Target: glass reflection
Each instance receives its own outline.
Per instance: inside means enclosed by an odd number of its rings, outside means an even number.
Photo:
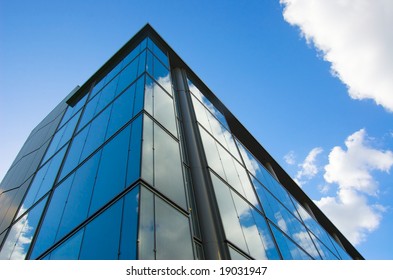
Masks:
[[[154,54],[154,55],[158,57],[162,63],[164,63],[167,68],[169,68],[169,63],[167,55],[149,38],[148,37],[147,43],[148,47]]]
[[[92,260],[111,260],[118,259],[118,255],[120,238],[120,229],[122,214],[122,201],[118,201],[92,221],[85,227],[85,231],[80,253],[79,259]]]
[[[39,221],[43,210],[46,203],[47,197],[44,199],[31,210],[24,215],[12,226],[8,235],[3,245],[2,249],[0,253],[0,259],[11,259],[20,260],[25,259],[27,253],[29,249]]]
[[[156,260],[181,259],[193,259],[192,241],[188,218],[160,199],[156,197],[155,202],[155,208],[156,220],[155,224],[156,232]]]
[[[228,247],[230,254],[231,260],[247,260],[249,259],[245,257],[245,256],[241,254],[230,246],[228,246]]]
[[[142,178],[153,184],[155,188],[186,209],[186,201],[181,160],[179,146],[178,142],[152,121],[149,117],[145,116],[144,119],[144,129]]]
[[[54,183],[59,169],[65,153],[67,147],[65,146],[62,150],[57,153],[53,158],[38,171],[28,190],[21,207],[17,215],[17,218],[24,213],[28,209],[37,201],[47,193],[52,187]]]
[[[282,256],[284,260],[311,260],[312,258],[301,249],[287,237],[278,229],[275,226],[271,225],[271,228],[276,241],[281,252]]]
[[[147,58],[146,69],[149,74],[153,76],[153,77],[167,92],[169,94],[172,96],[172,85],[171,81],[170,72],[157,58],[149,51],[147,53]]]
[[[144,188],[141,188],[140,208],[139,234],[138,245],[138,253],[139,259],[144,260],[155,260],[155,237],[154,233],[155,229],[154,220],[154,197],[152,193]]]
[[[176,123],[174,110],[174,106],[172,98],[156,83],[147,75],[145,87],[145,109],[157,120],[176,137],[177,137]]]
[[[68,239],[58,247],[49,255],[49,259],[54,260],[75,260],[79,258],[80,247],[81,245],[84,232],[84,228],[80,230],[70,238]]]
[[[119,254],[119,259],[127,260],[133,260],[137,259],[137,242],[138,216],[139,208],[138,210],[139,200],[139,187],[136,187],[127,194],[124,199],[124,206],[122,224],[122,229]]]

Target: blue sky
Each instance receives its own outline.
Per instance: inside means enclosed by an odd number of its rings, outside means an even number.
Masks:
[[[148,21],[296,181],[368,259],[393,259],[393,244],[391,240],[393,225],[393,86],[393,60],[392,3],[388,0],[331,1],[283,0],[213,1],[128,1],[124,0],[98,1],[0,1],[0,125],[3,137],[0,147],[0,178],[2,178],[32,129],[77,85],[81,85]]]

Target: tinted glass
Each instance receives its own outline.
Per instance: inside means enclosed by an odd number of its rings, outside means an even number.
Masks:
[[[161,62],[165,64],[165,66],[169,68],[169,63],[167,55],[149,38],[148,41],[148,47],[154,54],[156,56],[160,59]]]
[[[56,154],[51,160],[38,171],[33,181],[32,182],[17,216],[18,218],[22,214],[28,209],[45,194],[51,189],[54,183],[56,176],[65,153],[66,147],[64,147],[61,151]]]
[[[279,230],[276,227],[272,226],[271,227],[274,235],[284,260],[309,260],[312,258],[308,255],[302,250]]]
[[[128,154],[127,171],[126,183],[126,187],[130,186],[130,185],[140,177],[141,167],[140,168],[141,162],[141,158],[142,136],[142,116],[139,117],[133,121],[131,128],[131,134]]]
[[[82,229],[75,234],[64,242],[58,247],[50,254],[50,259],[53,260],[75,260],[79,258],[79,253],[84,231],[84,229]]]
[[[155,229],[154,220],[154,197],[152,193],[144,188],[141,188],[140,209],[139,233],[138,252],[138,258],[142,260],[150,260],[155,259],[155,242],[154,233]]]
[[[122,228],[121,236],[120,251],[119,259],[127,259],[132,260],[137,258],[137,247],[138,219],[139,191],[139,187],[136,187],[125,196],[124,201]]]
[[[147,111],[167,129],[175,136],[177,137],[176,123],[175,121],[174,106],[172,98],[156,83],[149,77],[146,79],[145,92],[145,107]]]
[[[245,256],[241,254],[230,246],[228,246],[228,247],[230,254],[231,260],[247,260],[249,259],[245,257]]]
[[[175,259],[193,259],[192,241],[188,218],[176,210],[160,199],[156,197],[155,201],[156,229],[156,259],[160,260]]]
[[[94,260],[111,260],[118,259],[119,244],[120,238],[120,232],[122,212],[122,201],[118,201],[86,226],[83,241],[79,258],[81,259]]]
[[[74,179],[66,204],[62,218],[59,228],[56,240],[58,240],[87,218],[91,197],[96,175],[99,161],[100,157],[100,153],[97,153],[85,163],[76,171]]]
[[[226,177],[220,158],[220,156],[217,149],[216,143],[212,137],[202,128],[200,126],[200,132],[208,164],[211,168],[223,178],[225,179]]]
[[[245,252],[248,253],[248,248],[246,244],[239,219],[233,201],[230,189],[218,178],[212,173],[210,173],[213,182],[214,190],[218,205],[220,213],[226,236],[226,238]]]
[[[128,126],[119,134],[114,138],[103,148],[96,179],[89,213],[92,214],[124,189],[125,185],[126,172],[130,133],[130,126]]]
[[[116,77],[104,87],[99,95],[100,95],[96,110],[96,114],[106,107],[110,102],[114,99],[116,91],[118,81],[118,77]]]
[[[147,53],[147,67],[146,65],[147,70],[162,87],[171,95],[172,95],[172,90],[170,74],[168,69],[149,51]]]
[[[21,217],[18,222],[13,225],[10,230],[6,240],[4,242],[2,249],[0,253],[0,259],[25,259],[27,253],[34,235],[40,218],[46,202],[46,198],[45,198],[31,210]]]
[[[78,126],[78,128],[79,130],[85,126],[96,114],[96,109],[100,98],[100,94],[98,95],[97,95],[89,101],[85,108],[80,122]]]
[[[320,255],[321,260],[322,259],[331,260],[335,260],[339,259],[336,255],[331,252],[321,241],[312,234],[310,234],[311,237]]]
[[[56,188],[52,197],[50,203],[39,232],[33,249],[31,255],[31,259],[35,259],[51,246],[54,244],[56,236],[58,229],[67,200],[69,193],[73,180],[73,176],[70,176],[61,184]]]
[[[123,69],[119,76],[119,81],[117,90],[117,94],[119,94],[131,84],[142,72],[144,68],[146,52],[143,52],[135,59]]]

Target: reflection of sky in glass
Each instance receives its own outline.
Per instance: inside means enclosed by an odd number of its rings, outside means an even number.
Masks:
[[[13,225],[5,241],[2,249],[0,253],[0,259],[16,259],[20,260],[25,258],[28,251],[41,215],[43,209],[46,202],[46,198],[43,200],[30,211],[20,218],[20,220]]]
[[[237,246],[252,257],[256,259],[278,259],[279,257],[271,237],[268,231],[264,218],[247,203],[234,192],[212,173],[211,174],[214,188],[227,239]]]

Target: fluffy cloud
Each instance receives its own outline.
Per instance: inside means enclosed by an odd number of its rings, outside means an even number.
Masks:
[[[337,146],[333,148],[329,155],[329,164],[325,166],[325,171],[324,178],[329,183],[337,183],[342,188],[348,188],[363,192],[369,195],[377,195],[378,186],[371,173],[371,171],[376,170],[388,172],[393,163],[393,153],[390,151],[381,151],[368,146],[367,140],[368,141],[365,129],[361,129],[348,137],[345,143],[347,150],[343,150],[341,147]]]
[[[300,170],[298,171],[294,180],[300,185],[306,183],[308,179],[309,180],[313,178],[317,174],[319,170],[316,164],[316,159],[319,154],[323,152],[323,149],[319,147],[315,147],[317,148],[312,149],[301,164],[299,164]]]
[[[296,163],[296,159],[294,151],[291,151],[285,155],[284,158],[285,162],[290,165],[294,165]]]
[[[393,51],[393,33],[390,29],[393,25],[393,0],[359,0],[355,1],[347,0],[279,0],[284,7],[283,15],[287,22],[300,28],[302,34],[308,42],[312,42],[321,52],[325,60],[330,61],[332,73],[338,77],[348,87],[350,96],[355,99],[372,99],[378,104],[393,112]]]
[[[374,204],[370,203],[370,198],[375,197],[378,193],[378,182],[373,178],[372,171],[388,172],[393,165],[393,152],[378,150],[370,146],[372,141],[367,135],[365,130],[361,129],[348,137],[345,142],[346,150],[338,146],[334,147],[329,154],[329,162],[325,167],[325,172],[324,177],[327,183],[335,183],[339,186],[335,197],[329,196],[323,197],[319,200],[315,202],[321,209],[343,233],[352,243],[357,244],[365,240],[367,234],[378,228],[385,208],[378,204]]]

